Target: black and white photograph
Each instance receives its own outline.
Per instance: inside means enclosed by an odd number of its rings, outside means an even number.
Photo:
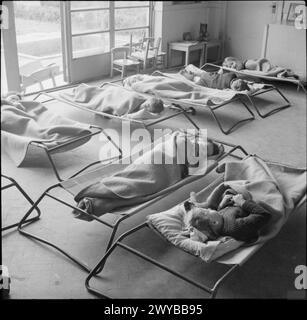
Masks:
[[[205,317],[210,304],[223,311],[223,303],[239,301],[264,300],[304,301],[307,297],[306,238],[306,17],[307,9],[305,1],[1,1],[1,249],[0,278],[1,300],[8,304],[27,300],[101,302],[101,317],[124,316],[128,318],[186,315],[191,318]]]

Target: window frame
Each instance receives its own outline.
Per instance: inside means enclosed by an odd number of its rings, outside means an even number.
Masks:
[[[152,36],[153,24],[152,13],[153,15],[153,1],[149,1],[148,5],[130,6],[116,6],[116,1],[109,1],[109,6],[104,8],[100,7],[81,8],[77,8],[71,9],[71,1],[69,1],[69,21],[71,33],[71,37],[72,59],[77,59],[80,57],[76,56],[74,58],[74,49],[72,44],[72,40],[74,37],[90,35],[96,34],[109,33],[109,47],[107,51],[84,56],[84,57],[88,57],[98,55],[109,54],[111,50],[115,45],[115,33],[119,31],[127,31],[132,30],[147,29],[149,36]],[[103,30],[94,30],[82,32],[74,33],[72,31],[72,13],[79,12],[102,11],[106,11],[107,9],[109,12],[109,29]],[[148,8],[148,25],[142,26],[123,28],[115,28],[115,9],[139,9],[141,8]]]

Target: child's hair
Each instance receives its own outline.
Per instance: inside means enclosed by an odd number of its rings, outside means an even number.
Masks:
[[[193,81],[193,80],[195,76],[195,74],[191,71],[184,69],[183,69],[178,72],[188,80]]]
[[[164,109],[164,105],[162,100],[158,98],[153,97],[148,99],[143,103],[146,105],[146,108],[149,112],[154,113],[159,113],[163,111]]]
[[[230,85],[231,89],[235,90],[236,91],[242,91],[249,90],[249,88],[246,82],[246,81],[237,78],[232,81]]]
[[[20,100],[22,99],[22,97],[21,93],[20,93],[16,91],[10,91],[8,92],[4,95],[0,97],[3,99],[9,100],[13,98],[14,100],[14,98]]]
[[[241,62],[238,58],[232,57],[226,57],[224,60],[222,66],[232,68],[238,70],[244,69],[244,65],[242,61]]]
[[[210,240],[214,240],[218,238],[218,237],[212,228],[211,224],[210,213],[208,212],[209,213],[205,212],[208,211],[206,209],[202,209],[201,217],[200,218],[197,214],[193,214],[190,219],[190,225],[194,227],[206,235]],[[200,222],[201,224],[201,229],[200,226]]]
[[[209,210],[211,209],[200,208],[196,206],[192,203],[189,201],[184,202],[184,207],[187,214],[186,221],[187,226],[189,227],[193,227],[195,228],[207,236],[210,240],[214,240],[218,238],[218,236],[212,227],[212,215],[213,213]]]

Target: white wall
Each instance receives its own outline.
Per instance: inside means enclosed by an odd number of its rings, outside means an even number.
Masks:
[[[266,58],[267,58],[275,64],[279,66],[292,69],[296,74],[298,74],[303,81],[306,81],[306,30],[302,29],[296,29],[293,25],[277,24],[270,24],[268,27],[268,34],[267,41],[266,50],[264,54]]]
[[[290,68],[300,75],[304,79],[306,79],[306,34],[305,30],[296,30],[293,25],[280,24],[281,20],[281,13],[282,1],[228,1],[226,6],[225,43],[225,47],[224,56],[234,56],[244,60],[248,58],[258,58],[262,57],[262,53],[264,34],[266,25],[270,24],[271,36],[269,37],[267,45],[270,51],[266,56],[274,64]],[[289,5],[289,1],[285,1],[284,12],[284,19],[287,15]],[[276,17],[272,11],[272,6],[273,2],[277,4]],[[271,24],[273,21],[278,23]]]
[[[181,4],[172,5],[172,1],[155,1],[155,24],[154,33],[155,37],[160,36],[162,37],[162,50],[167,51],[168,43],[175,41],[180,41],[184,32],[191,32],[193,39],[198,39],[200,23],[208,23],[208,32],[212,38],[217,38],[221,37],[221,26],[223,23],[223,1],[213,1],[215,2],[202,1],[201,3]],[[177,65],[181,63],[181,53],[174,52],[172,59],[173,65]],[[192,52],[191,57],[192,62],[199,60],[199,52]]]
[[[263,35],[266,24],[270,23],[272,19],[272,1],[227,1],[226,18],[225,43],[225,49],[224,56],[234,56],[242,59],[251,58],[258,58],[261,54]]]

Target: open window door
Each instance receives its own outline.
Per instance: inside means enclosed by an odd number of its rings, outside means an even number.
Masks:
[[[64,28],[66,32],[64,34],[66,63],[67,67],[67,77],[70,83],[74,83],[101,77],[109,73],[110,63],[110,46],[110,6],[109,1],[64,1]]]
[[[3,38],[1,44],[1,57],[5,71],[1,72],[1,82],[6,84],[7,91],[17,91],[28,94],[65,85],[70,81],[67,65],[67,53],[63,39],[65,33],[64,24],[64,1],[4,1],[2,5],[8,10],[8,28],[1,30]]]

